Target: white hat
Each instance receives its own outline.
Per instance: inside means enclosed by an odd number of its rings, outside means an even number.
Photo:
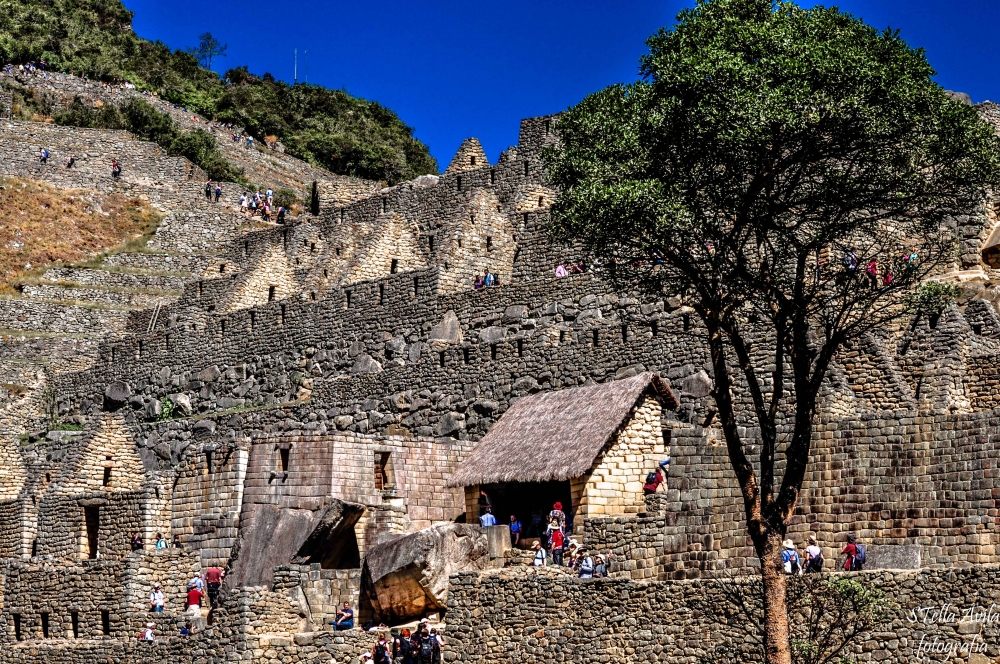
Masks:
[[[146,624],[147,628],[152,628],[154,627],[154,623],[151,622]]]
[[[366,652],[362,654],[362,659],[371,659],[372,655],[370,654],[372,653]]]
[[[160,583],[159,582],[155,582],[157,583],[154,583],[154,588],[158,588],[160,587]]]
[[[783,547],[786,549],[793,549],[796,547],[791,539],[786,539],[783,543]]]

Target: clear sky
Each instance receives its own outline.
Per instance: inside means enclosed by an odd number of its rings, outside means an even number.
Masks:
[[[430,148],[443,171],[464,137],[477,136],[494,162],[504,148],[516,143],[519,119],[563,110],[589,93],[614,82],[635,80],[645,38],[662,26],[671,25],[678,11],[694,2],[677,0],[519,0],[484,2],[382,0],[378,2],[305,0],[214,0],[209,3],[174,0],[123,0],[135,14],[134,26],[139,35],[179,49],[197,44],[197,35],[209,31],[228,46],[228,56],[214,64],[217,71],[246,64],[252,72],[293,80],[293,49],[299,49],[299,79],[305,81],[305,53],[308,49],[308,80],[383,103],[396,112]],[[969,93],[975,101],[1000,98],[1000,50],[996,36],[1000,23],[1000,3],[995,0],[845,0],[838,5],[880,28],[895,27],[911,45],[924,47],[943,87]]]

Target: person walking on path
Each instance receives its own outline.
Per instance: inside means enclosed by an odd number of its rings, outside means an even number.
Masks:
[[[216,182],[214,190],[215,197],[215,201],[217,204],[220,200],[222,193],[221,183]]]
[[[546,566],[548,563],[548,552],[542,547],[540,542],[536,541],[533,546],[534,555],[532,562],[532,566]]]
[[[495,517],[492,513],[492,509],[487,506],[485,513],[480,516],[479,519],[483,527],[489,527],[496,526],[497,522]]]
[[[790,539],[786,539],[783,543],[782,560],[784,572],[789,575],[798,575],[802,573],[802,568],[800,559],[795,547],[794,542]]]
[[[47,165],[47,161],[49,157],[49,152],[46,148],[41,148],[39,154],[39,163],[42,165]]]
[[[141,536],[138,532],[133,532],[130,538],[130,547],[132,552],[141,551],[144,547],[144,543]]]
[[[516,548],[520,540],[522,525],[515,515],[511,513],[509,526],[510,532],[511,544],[512,548]]]
[[[846,571],[861,571],[865,562],[866,556],[865,548],[856,542],[856,536],[851,532],[847,537],[847,544],[841,552],[841,555],[846,555],[843,568]]]
[[[207,202],[211,202],[212,198],[212,193],[213,189],[211,180],[207,180],[204,186],[204,191]]]
[[[156,533],[155,550],[169,549],[169,544],[163,537],[161,533]]]
[[[216,608],[218,601],[218,596],[222,581],[225,574],[217,565],[213,565],[205,572],[205,581],[208,591],[208,596],[211,608]]]
[[[808,538],[808,545],[806,549],[805,573],[821,573],[824,560],[823,558],[822,549],[818,546],[816,537],[811,535]]]

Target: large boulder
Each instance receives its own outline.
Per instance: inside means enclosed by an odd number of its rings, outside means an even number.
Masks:
[[[431,613],[446,611],[449,576],[458,572],[485,569],[489,564],[488,540],[485,530],[476,525],[448,523],[437,525],[372,547],[366,554],[362,574],[362,614],[370,614],[375,621],[390,624],[398,624],[421,618]]]

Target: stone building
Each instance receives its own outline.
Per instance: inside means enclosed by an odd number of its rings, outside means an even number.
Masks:
[[[670,429],[664,427],[662,408],[675,409],[678,405],[674,394],[658,375],[645,373],[617,381],[531,395],[520,399],[503,414],[448,480],[448,486],[465,487],[465,517],[470,521],[481,516],[481,493],[485,491],[497,519],[503,524],[514,514],[528,527],[527,538],[537,537],[546,523],[534,523],[558,501],[576,533],[582,533],[585,518],[634,515],[646,509],[642,486],[647,473],[654,471],[668,453]]]
[[[233,208],[240,189],[227,183],[219,205],[205,203],[194,167],[126,134],[13,122],[0,123],[0,171],[66,186],[130,192],[153,201],[167,215],[144,251],[107,256],[98,266],[56,267],[0,305],[0,662],[71,664],[114,662],[346,661],[372,646],[368,634],[332,634],[325,627],[343,600],[379,615],[401,616],[413,607],[445,614],[449,661],[692,661],[733,657],[709,644],[737,648],[738,639],[716,599],[717,579],[753,566],[741,500],[714,417],[711,362],[697,318],[675,298],[614,291],[598,269],[558,279],[556,265],[590,261],[577,247],[552,243],[545,226],[556,194],[544,181],[540,151],[555,140],[556,115],[522,120],[518,142],[491,163],[476,140],[465,141],[446,172],[390,187],[335,177],[282,153],[233,153],[262,177],[304,192],[318,181],[320,215],[301,215],[282,227],[249,220]],[[869,545],[875,567],[880,556],[912,570],[871,574],[906,603],[994,598],[1000,542],[997,477],[1000,327],[993,291],[995,214],[985,209],[953,222],[963,249],[948,278],[962,281],[968,295],[938,316],[910,316],[845,348],[835,359],[818,407],[813,456],[788,534],[798,542],[814,532],[832,562],[851,531]],[[556,570],[486,569],[495,560],[478,525],[478,487],[486,487],[496,506],[530,521],[535,503],[568,505],[578,539],[609,557],[611,580],[580,581]],[[186,579],[214,563],[228,569],[224,599],[194,637],[179,638]],[[873,638],[856,655],[863,661],[912,661],[914,638],[904,636],[884,644]],[[155,644],[137,643],[135,634],[149,619],[147,595],[156,581],[169,593]],[[123,94],[61,75],[33,83],[65,99],[87,90],[112,103]],[[672,463],[665,493],[643,498],[640,481],[667,455]],[[54,155],[87,154],[78,170],[38,168],[36,154],[43,143]],[[151,551],[155,532],[184,543],[184,550]],[[102,166],[117,154],[126,166],[122,182],[113,182]],[[473,280],[487,269],[500,276],[500,286],[474,291]],[[146,550],[129,552],[130,531],[146,537]],[[392,597],[402,587],[408,594],[404,612]],[[171,108],[176,121],[192,126],[191,116]]]

